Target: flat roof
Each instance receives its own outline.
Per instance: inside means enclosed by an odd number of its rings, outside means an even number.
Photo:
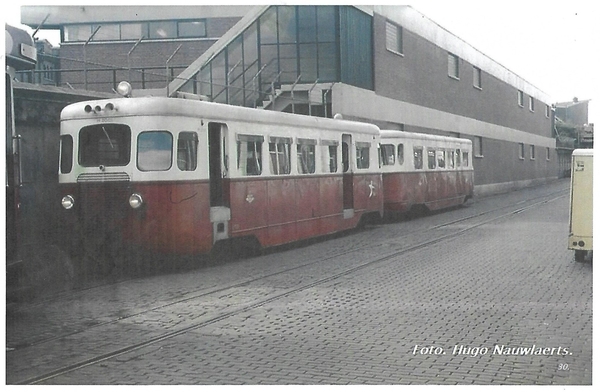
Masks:
[[[41,29],[57,29],[64,25],[106,22],[128,22],[162,20],[176,20],[233,17],[241,18],[255,6],[240,5],[180,5],[146,6],[133,5],[115,6],[82,5],[76,6],[56,6],[37,5],[33,6],[21,6],[21,23],[36,28],[47,17]]]

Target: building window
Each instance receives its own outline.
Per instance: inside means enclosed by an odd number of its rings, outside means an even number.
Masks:
[[[535,147],[534,145],[530,145],[530,158],[531,160],[535,160]]]
[[[549,161],[550,161],[550,149],[548,146],[546,149],[546,160]]]
[[[177,35],[177,26],[176,22],[166,21],[161,21],[157,22],[149,22],[149,39],[162,39],[175,38]]]
[[[523,160],[525,157],[525,150],[524,143],[519,143],[519,159]]]
[[[533,97],[529,97],[529,110],[533,112],[534,110],[534,99]]]
[[[478,67],[473,67],[473,86],[478,89],[482,89],[482,78],[481,69],[477,68]]]
[[[136,40],[144,37],[148,39],[198,38],[207,36],[206,24],[206,20],[192,20],[179,22],[171,21],[129,23],[93,24],[69,25],[64,27],[65,35],[65,42],[76,42],[87,41],[94,31],[100,26],[93,39],[95,41],[105,41]]]
[[[524,105],[524,96],[523,91],[519,90],[518,89],[517,97],[518,101],[518,105],[521,107],[525,106]]]
[[[95,31],[99,27],[100,27],[97,32],[93,39],[93,40],[98,41],[111,41],[120,40],[120,24],[103,24],[101,25],[92,25],[92,30]]]
[[[550,106],[548,105],[547,106],[546,104],[545,115],[548,119],[550,116]]]
[[[459,57],[451,53],[448,53],[448,76],[453,77],[451,78],[459,79]]]
[[[143,23],[125,23],[120,26],[121,33],[120,38],[122,40],[136,40],[141,38],[146,35],[147,25]]]
[[[92,33],[91,25],[72,25],[68,26],[65,26],[64,31],[64,36],[65,41],[69,42],[76,41],[87,41]]]
[[[475,136],[473,145],[474,151],[474,156],[479,158],[483,157],[483,138],[478,136]]]
[[[386,48],[390,51],[399,54],[403,54],[403,34],[402,27],[395,24],[389,21],[386,21]]]
[[[206,37],[207,33],[206,30],[206,22],[202,20],[198,21],[192,21],[178,22],[178,37]]]

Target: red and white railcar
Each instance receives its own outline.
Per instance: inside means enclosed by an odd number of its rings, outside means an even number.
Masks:
[[[462,204],[473,197],[474,173],[472,163],[472,142],[466,139],[390,130],[381,130],[380,153],[384,192],[384,207],[386,214],[401,213],[425,208],[431,211]]]
[[[152,251],[179,254],[208,253],[218,241],[240,238],[255,238],[264,248],[354,228],[365,215],[383,213],[382,178],[378,163],[379,128],[369,124],[259,110],[188,99],[144,97],[140,98],[119,98],[77,103],[67,106],[61,114],[61,148],[59,178],[62,191],[62,205],[79,235],[96,237],[100,241],[120,241]]]

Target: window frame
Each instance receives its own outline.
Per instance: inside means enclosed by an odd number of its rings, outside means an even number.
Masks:
[[[524,108],[524,92],[521,90],[517,90],[517,98],[518,106],[522,108],[523,106]]]
[[[531,96],[529,96],[529,110],[532,112],[536,111],[535,110],[534,98]]]
[[[484,153],[483,148],[484,148],[483,143],[483,137],[481,136],[476,136],[474,137],[473,146],[473,156],[476,158],[482,158],[484,157]]]
[[[365,142],[356,142],[355,148],[356,156],[356,169],[360,170],[370,169],[370,157],[371,143]]]
[[[404,58],[403,43],[403,27],[389,20],[386,20],[385,43],[386,49],[390,52],[400,56]],[[395,33],[395,39],[390,35]]]
[[[287,175],[291,174],[291,153],[292,139],[288,137],[269,137],[269,162],[271,174],[276,175]]]
[[[413,165],[415,170],[422,170],[424,165],[423,166],[424,162],[423,155],[424,147],[422,146],[413,146]]]
[[[473,66],[473,87],[479,90],[482,90],[482,73],[481,69],[475,66]]]
[[[264,137],[257,135],[246,135],[238,134],[236,138],[237,158],[237,168],[239,173],[243,176],[260,176],[263,172],[263,157],[262,150],[264,142]],[[253,163],[252,167],[256,170],[248,171],[248,167],[250,167],[249,162]],[[245,156],[242,156],[242,146],[245,146]],[[253,147],[251,152],[248,150],[251,143]],[[251,155],[247,154],[250,152],[254,153]],[[243,161],[245,165],[240,165]]]
[[[158,130],[148,130],[140,132],[137,136],[136,143],[136,167],[139,171],[144,172],[160,172],[169,171],[173,166],[173,153],[174,139],[172,133],[163,129]],[[159,149],[169,152],[169,166],[160,166],[160,168],[142,168],[140,165],[140,138],[148,134],[162,134],[170,136],[170,149]],[[156,163],[156,159],[152,159],[152,163]],[[148,151],[142,151],[143,153]],[[144,161],[144,166],[146,163]],[[157,151],[158,149],[153,150]]]
[[[521,143],[518,143],[519,148],[518,153],[519,151],[519,158],[520,160],[524,160],[525,158],[525,144],[520,142]]]
[[[392,144],[381,144],[380,147],[380,154],[381,162],[383,166],[393,166],[395,165],[397,160],[396,157],[396,147]],[[391,150],[391,155],[389,154],[390,152]],[[391,163],[390,161],[389,157],[390,159],[391,157]]]
[[[199,140],[197,132],[183,131],[178,133],[177,142],[177,166],[180,171],[195,171],[198,166],[198,150]],[[180,159],[180,153],[185,154],[185,160]],[[183,142],[186,145],[182,146]]]
[[[304,175],[305,174],[312,174],[316,173],[316,148],[317,142],[313,139],[306,139],[298,138],[296,151],[297,155],[297,168],[298,174]],[[309,160],[305,160],[306,157]]]
[[[456,55],[450,52],[448,52],[448,76],[453,79],[456,80],[460,80],[459,56]]]

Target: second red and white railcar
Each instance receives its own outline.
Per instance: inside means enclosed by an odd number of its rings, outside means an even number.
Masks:
[[[474,175],[472,163],[472,142],[468,139],[432,135],[390,130],[381,130],[380,153],[384,192],[384,208],[386,213],[391,215],[425,208],[430,211],[437,210],[462,204],[473,197]]]
[[[195,100],[152,97],[122,98],[75,103],[65,108],[61,115],[61,150],[59,180],[62,191],[62,203],[71,225],[79,236],[97,238],[99,242],[118,241],[153,251],[177,254],[196,254],[210,252],[216,242],[238,238],[255,238],[264,248],[354,228],[365,215],[381,215],[383,211],[382,178],[378,163],[379,128],[369,124],[251,109]]]

